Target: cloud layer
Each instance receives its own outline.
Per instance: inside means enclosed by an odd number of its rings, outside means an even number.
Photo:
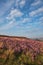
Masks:
[[[4,34],[12,35],[22,36],[31,37],[39,37],[43,36],[43,0],[5,0],[3,1],[4,0],[0,1],[0,31],[3,31],[1,32],[0,33],[1,34],[6,33]],[[11,31],[11,34],[10,33]],[[13,32],[14,32],[14,33],[13,34]],[[31,35],[31,33],[32,33],[32,34]],[[2,32],[3,32],[3,33],[2,33]]]

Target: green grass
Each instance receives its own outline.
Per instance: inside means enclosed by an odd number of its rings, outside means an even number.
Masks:
[[[34,61],[33,61],[30,53],[28,52],[27,51],[25,55],[23,52],[19,53],[16,53],[16,55],[13,51],[13,53],[8,53],[10,54],[6,55],[6,58],[2,58],[1,56],[0,61],[0,65],[43,65],[43,54],[39,54],[35,57]],[[1,51],[0,49],[0,55],[3,54],[4,54],[2,49]],[[6,49],[4,52],[7,51]],[[6,54],[7,54],[7,53],[6,52]]]

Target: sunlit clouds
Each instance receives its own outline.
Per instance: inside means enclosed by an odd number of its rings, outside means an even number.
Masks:
[[[14,35],[19,36],[24,36],[32,38],[35,37],[43,37],[43,0],[1,0],[0,3],[0,34],[12,35],[16,36]]]

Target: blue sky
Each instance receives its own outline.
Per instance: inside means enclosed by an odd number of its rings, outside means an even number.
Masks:
[[[38,38],[43,37],[43,0],[0,0],[0,35],[8,35],[21,36],[32,38]]]

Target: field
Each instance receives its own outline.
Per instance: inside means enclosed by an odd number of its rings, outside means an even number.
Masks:
[[[1,37],[0,35],[0,65],[43,65],[43,42],[37,40],[33,40],[28,38],[22,37],[11,37],[3,36]]]

